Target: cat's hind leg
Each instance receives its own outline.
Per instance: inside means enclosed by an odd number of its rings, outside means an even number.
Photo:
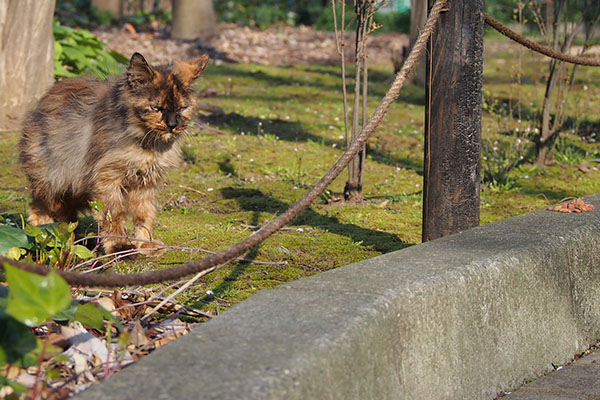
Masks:
[[[82,200],[69,195],[65,195],[61,197],[48,199],[35,194],[29,208],[30,214],[28,220],[30,224],[35,225],[49,224],[56,222],[72,222],[77,221],[77,214],[78,210],[84,208],[86,203],[82,206]]]
[[[34,197],[32,201],[29,206],[29,213],[28,222],[32,225],[36,226],[38,225],[49,224],[55,222],[54,218],[52,217],[50,209],[48,205],[47,201],[39,197]]]

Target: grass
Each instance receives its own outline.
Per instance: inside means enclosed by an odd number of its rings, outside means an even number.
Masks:
[[[195,124],[184,144],[185,163],[170,174],[158,201],[162,206],[156,229],[157,236],[167,244],[196,247],[218,252],[251,234],[250,226],[261,225],[279,215],[321,177],[342,153],[344,139],[339,67],[323,65],[306,65],[283,67],[237,64],[208,67],[199,89],[209,88],[218,95],[202,100],[221,107],[225,114],[210,118],[210,128]],[[179,297],[179,301],[213,313],[217,302],[221,311],[263,289],[419,243],[421,234],[422,162],[424,95],[419,87],[407,86],[370,141],[366,165],[364,194],[368,200],[359,205],[326,204],[319,200],[291,224],[294,230],[282,231],[245,255],[249,259],[268,261],[285,261],[287,265],[265,265],[237,262],[205,277]],[[481,195],[481,223],[488,223],[547,206],[568,197],[600,192],[600,174],[594,161],[599,150],[593,139],[600,130],[597,110],[600,105],[600,72],[582,67],[578,72],[569,110],[572,123],[565,131],[557,149],[557,164],[542,171],[524,162],[507,173],[512,183],[510,187],[484,185]],[[486,54],[484,87],[499,104],[499,110],[483,114],[483,136],[488,143],[504,143],[521,138],[523,145],[504,157],[521,157],[532,147],[525,133],[537,126],[534,117],[543,94],[543,72],[538,58],[523,58],[523,84],[517,86],[513,72],[518,47],[495,39],[492,44],[496,49]],[[25,177],[18,164],[16,149],[19,132],[3,132],[0,137],[0,212],[25,212],[28,199]],[[202,257],[202,253],[172,251],[160,258],[123,263],[116,267],[122,272],[164,268]],[[391,66],[376,66],[371,69],[368,108],[373,111],[392,80]],[[346,178],[345,173],[329,187],[332,192],[341,192]],[[521,106],[521,120],[514,116],[517,99]],[[580,168],[582,163],[590,164],[588,168]],[[206,296],[210,289],[216,296]]]

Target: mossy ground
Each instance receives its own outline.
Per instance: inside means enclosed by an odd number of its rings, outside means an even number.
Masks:
[[[339,66],[305,65],[285,67],[239,64],[208,67],[198,87],[214,94],[201,100],[223,108],[224,115],[210,117],[210,125],[194,124],[184,145],[186,163],[171,173],[160,195],[161,209],[155,235],[167,244],[219,251],[251,234],[250,226],[261,225],[279,215],[321,177],[341,154],[345,143]],[[222,310],[265,288],[419,243],[421,232],[424,94],[422,89],[409,85],[403,89],[402,94],[369,142],[364,191],[366,202],[356,205],[333,204],[317,201],[290,226],[298,229],[279,232],[249,253],[246,258],[273,262],[286,261],[286,265],[267,265],[237,262],[206,276],[179,297],[180,301],[205,310],[214,310],[216,300]],[[594,167],[599,149],[594,139],[600,131],[600,72],[591,68],[579,68],[572,90],[567,113],[572,124],[565,127],[556,165],[540,170],[526,162],[509,173],[511,185],[484,185],[481,196],[481,222],[487,223],[547,206],[564,198],[600,192],[600,172]],[[527,136],[519,133],[532,131],[537,124],[535,117],[543,94],[547,60],[532,57],[525,49],[521,61],[521,84],[516,84],[519,47],[494,38],[494,51],[486,52],[484,85],[487,100],[496,102],[500,109],[483,114],[483,135],[493,154],[495,147],[511,149],[507,144],[520,138],[522,144],[504,153],[504,160],[525,155],[532,145]],[[19,167],[16,149],[19,132],[0,133],[0,212],[25,212],[28,199],[25,176]],[[122,272],[164,268],[202,257],[202,252],[171,251],[159,258],[141,258],[116,267]],[[369,72],[369,110],[373,111],[393,79],[390,66],[374,65]],[[345,172],[330,187],[331,192],[341,192],[346,178]],[[515,113],[518,102],[521,106],[521,119]],[[216,297],[206,297],[206,290],[212,290]]]

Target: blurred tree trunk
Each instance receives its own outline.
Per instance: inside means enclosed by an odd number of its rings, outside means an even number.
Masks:
[[[122,17],[123,13],[123,0],[91,0],[91,4],[101,11],[107,11],[111,12],[114,16],[118,18]]]
[[[412,49],[416,41],[419,34],[424,27],[427,16],[427,0],[411,0],[410,38],[410,48]],[[412,79],[413,83],[423,86],[425,85],[425,63],[423,58],[418,64],[417,64],[413,73],[413,77]]]
[[[20,119],[53,83],[53,64],[54,53],[52,24],[55,5],[55,0],[2,0],[0,4],[0,110],[0,129],[16,129],[20,124]]]
[[[173,7],[172,30],[171,37],[179,39],[206,39],[216,33],[216,19],[212,0],[173,0]]]
[[[159,8],[165,11],[171,11],[172,7],[171,4],[171,0],[141,0],[137,1],[117,0],[92,0],[92,5],[96,7],[101,11],[110,11],[115,17],[120,18],[140,12],[145,12],[152,11]]]

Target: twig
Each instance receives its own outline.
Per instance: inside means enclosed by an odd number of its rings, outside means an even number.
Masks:
[[[183,185],[179,185],[179,187],[184,189],[192,191],[199,194],[205,195],[207,194],[203,192],[188,186]]]
[[[179,306],[183,309],[187,311],[195,314],[202,317],[210,318],[214,317],[212,315],[208,314],[189,306],[180,303],[173,299],[168,297],[164,298],[157,296],[152,296],[150,299],[142,301],[124,305],[120,307],[114,309],[113,311],[119,311],[124,309],[129,308],[135,307],[152,303],[156,301],[162,301],[167,300],[167,303],[173,303],[174,305]],[[169,287],[176,286],[177,285],[172,285]],[[180,311],[175,312],[179,313]]]
[[[296,231],[301,232],[315,229],[311,227],[301,228],[293,228],[285,227],[279,230],[282,231]],[[241,227],[253,230],[257,230],[261,228],[261,226],[254,225],[240,224]]]
[[[181,287],[163,300],[148,313],[141,318],[141,321],[145,321],[147,319],[153,314],[162,308],[166,304],[172,300],[176,296],[184,291],[201,277],[211,272],[217,268],[217,265],[211,268],[197,273],[194,277],[189,280]]]

